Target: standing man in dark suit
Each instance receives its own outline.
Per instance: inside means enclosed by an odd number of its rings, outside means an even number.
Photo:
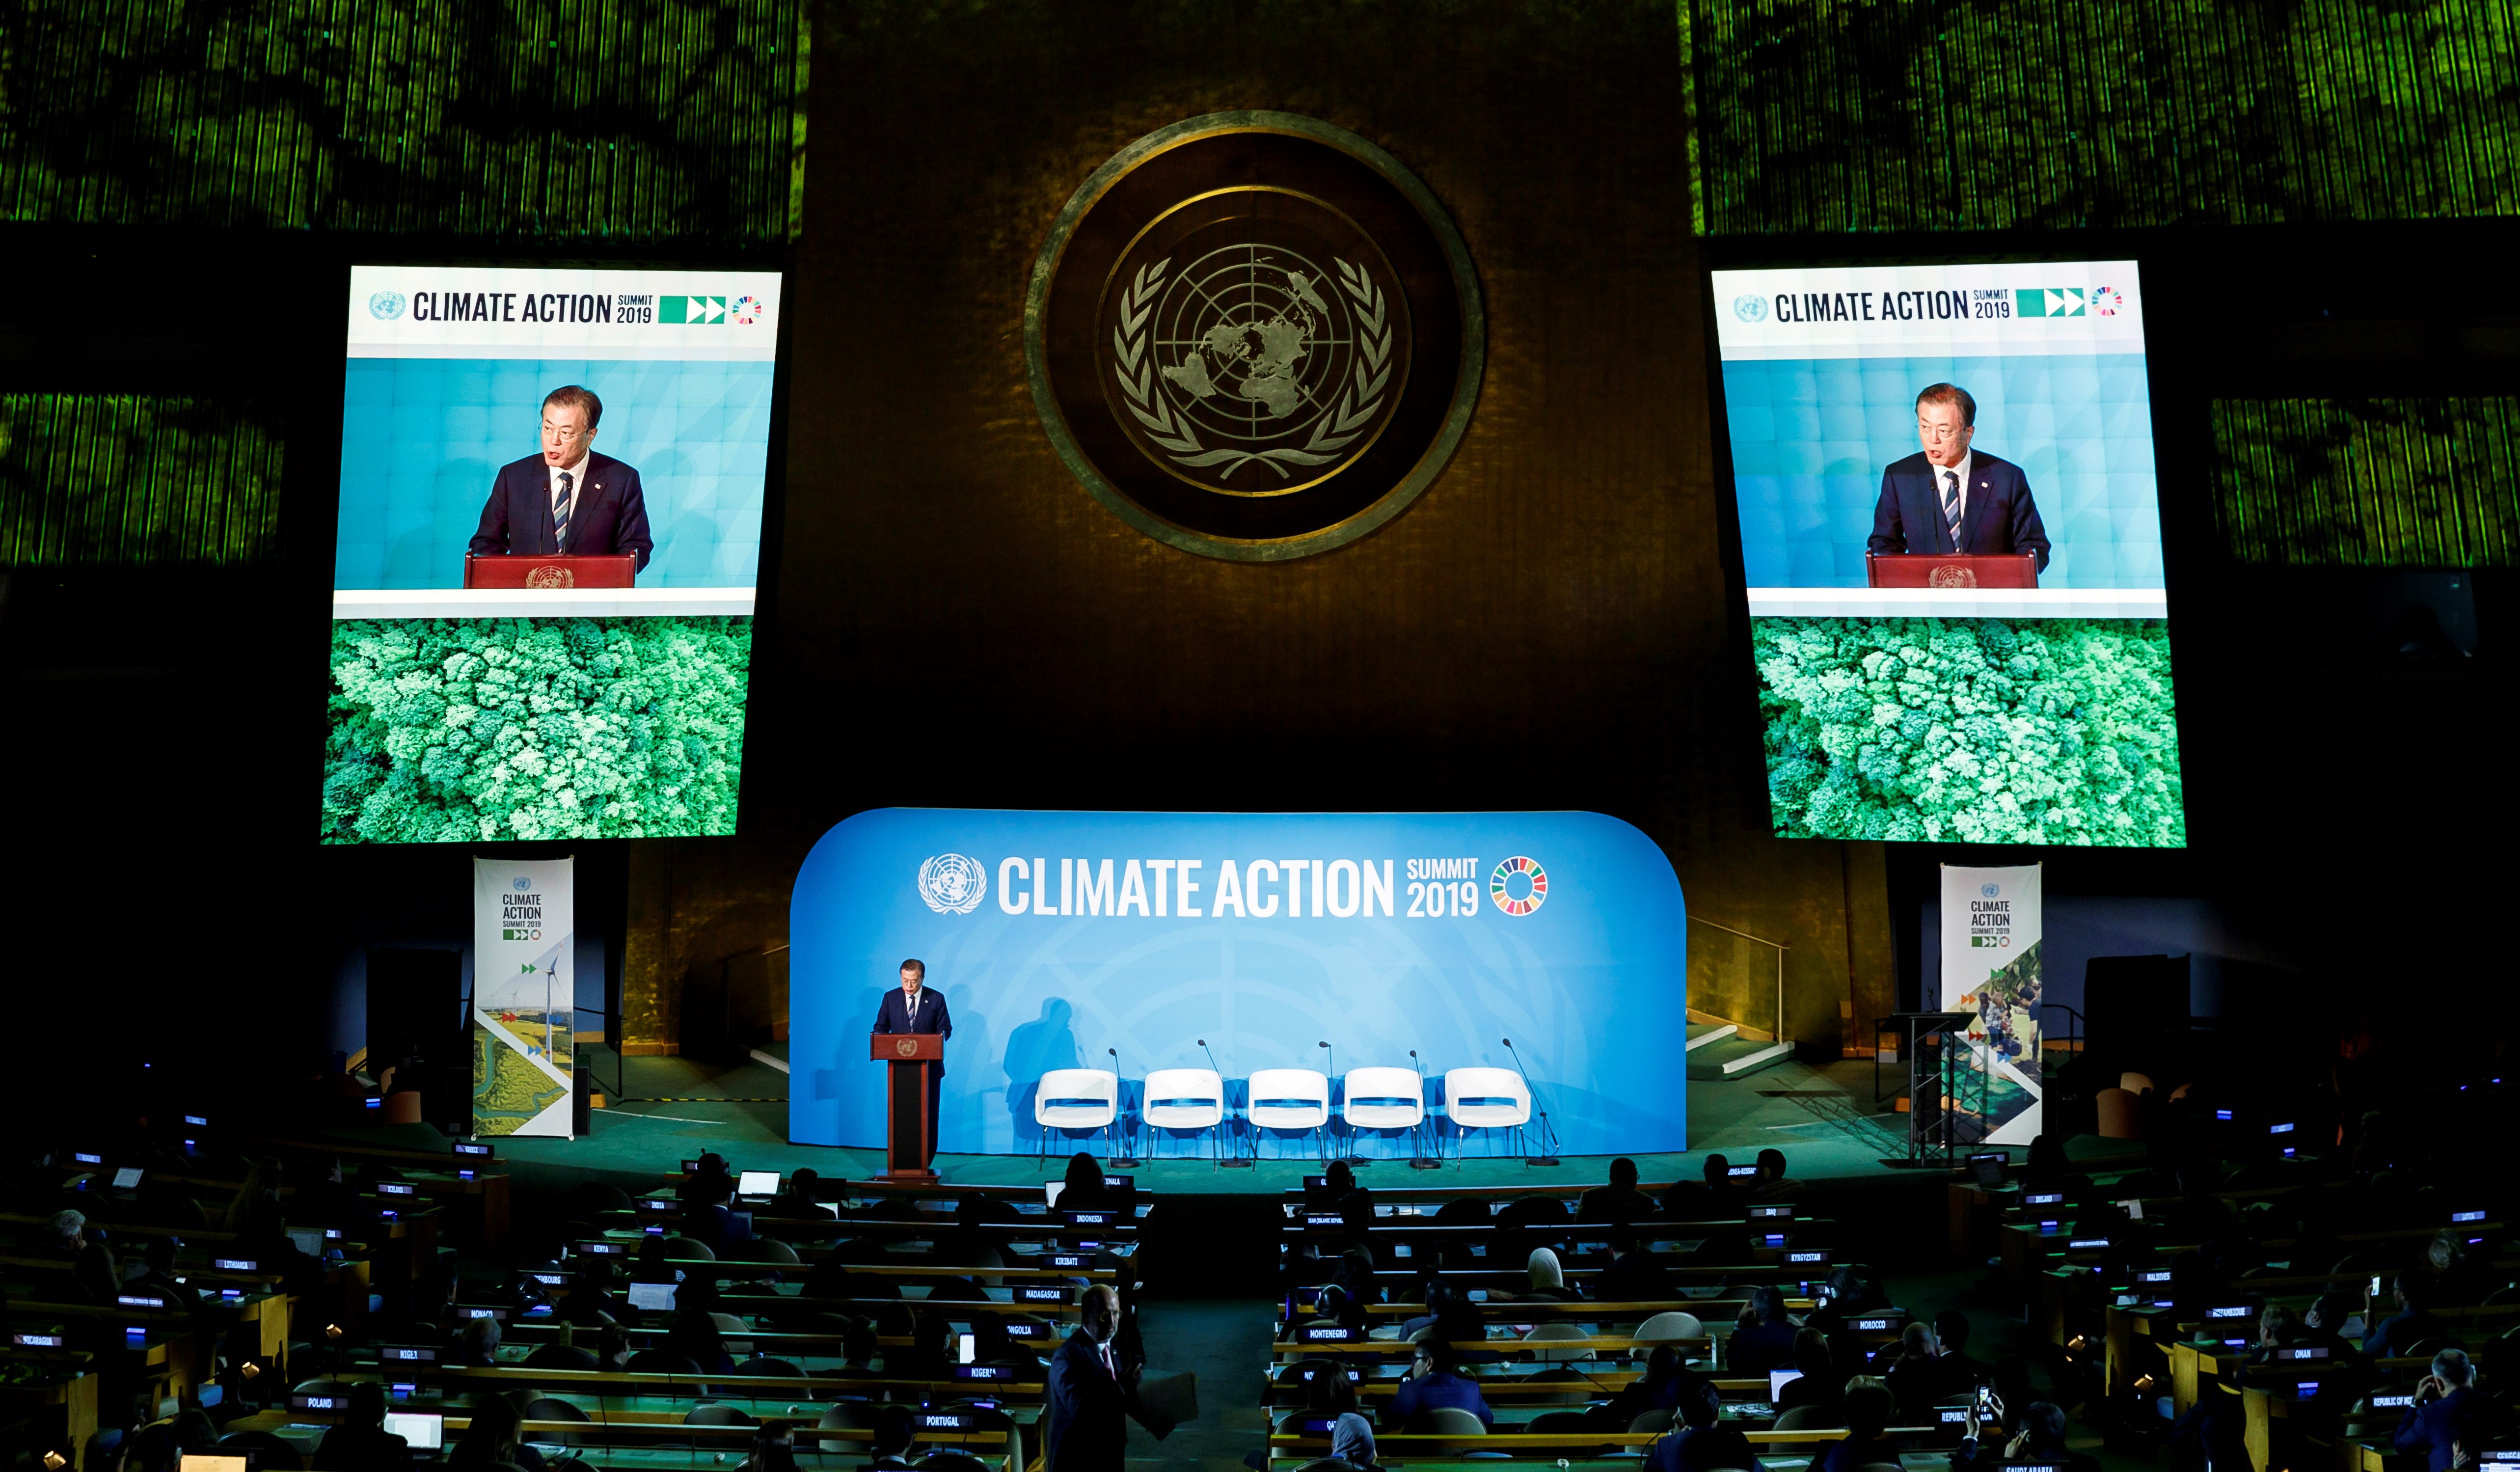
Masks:
[[[470,547],[472,555],[569,556],[630,554],[636,556],[634,570],[645,570],[653,549],[639,472],[624,463],[592,451],[602,412],[601,399],[583,386],[569,385],[553,390],[542,403],[541,452],[500,468]]]
[[[1109,1284],[1089,1286],[1080,1306],[1081,1327],[1069,1336],[1052,1360],[1049,1367],[1044,1460],[1045,1472],[1121,1472],[1127,1437],[1125,1418],[1132,1411],[1140,1366],[1121,1364],[1115,1343],[1121,1316],[1117,1294]]]
[[[1892,463],[1885,470],[1868,550],[1875,554],[1954,554],[1974,556],[2035,553],[2041,572],[2049,564],[2050,545],[2022,468],[2008,461],[1972,451],[1975,404],[1968,392],[1951,383],[1936,383],[1921,391],[1915,403],[1920,452]]]
[[[950,1040],[952,1025],[944,998],[924,987],[924,962],[912,958],[901,963],[899,991],[885,993],[872,1030],[879,1034],[932,1034]],[[939,1061],[927,1068],[928,1117],[932,1124],[937,1121],[943,1064]],[[936,1144],[932,1130],[928,1143],[928,1157],[932,1161]]]

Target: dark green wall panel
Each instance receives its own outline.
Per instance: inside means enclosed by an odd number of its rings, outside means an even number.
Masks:
[[[246,413],[192,399],[130,395],[0,393],[0,566],[262,562],[278,557],[277,518],[284,440],[275,426]]]
[[[2228,552],[2240,562],[2323,566],[2476,567],[2520,565],[2520,399],[2501,398],[2219,400],[2211,404],[2218,513]]]
[[[568,242],[705,241],[733,245],[782,244],[792,235],[802,151],[805,0],[243,0],[230,4],[136,5],[117,0],[27,0],[0,16],[0,217],[23,221],[425,232]]]
[[[1854,3],[1682,0],[1680,9],[1697,124],[1698,226],[1716,235],[2464,218],[2520,215],[2520,0],[2308,0],[2287,4],[2168,0],[1867,0]]]

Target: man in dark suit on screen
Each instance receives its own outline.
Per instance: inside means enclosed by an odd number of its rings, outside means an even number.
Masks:
[[[583,386],[569,385],[552,391],[542,405],[541,453],[500,468],[469,549],[475,557],[511,554],[534,556],[635,555],[634,571],[646,568],[653,549],[639,471],[622,462],[592,451],[602,412],[601,399]]]
[[[933,1034],[950,1040],[952,1025],[943,996],[924,986],[924,962],[912,958],[901,962],[899,990],[885,992],[871,1031],[880,1034]],[[928,1118],[936,1122],[943,1065],[940,1061],[927,1069]],[[931,1137],[928,1157],[932,1160],[935,1140]]]
[[[1141,1367],[1121,1362],[1116,1342],[1121,1314],[1116,1293],[1107,1283],[1089,1286],[1080,1306],[1081,1327],[1070,1335],[1052,1359],[1047,1376],[1048,1405],[1045,1412],[1044,1472],[1120,1472],[1125,1460],[1126,1417],[1132,1410]]]
[[[1951,383],[1936,383],[1922,390],[1915,402],[1920,452],[1892,463],[1885,470],[1868,550],[1875,554],[1929,554],[1993,555],[2035,553],[2041,572],[2048,565],[2050,546],[2024,472],[2010,462],[1972,450],[1975,404],[1968,392]]]

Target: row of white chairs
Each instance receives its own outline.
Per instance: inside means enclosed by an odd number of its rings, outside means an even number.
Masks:
[[[1290,1068],[1257,1070],[1249,1077],[1243,1117],[1252,1128],[1294,1133],[1324,1131],[1334,1116],[1357,1131],[1415,1131],[1430,1119],[1422,1076],[1411,1068],[1364,1067],[1343,1073],[1335,1100],[1329,1077],[1316,1070]],[[1521,1130],[1530,1121],[1532,1106],[1529,1090],[1518,1072],[1493,1067],[1463,1067],[1443,1073],[1443,1117],[1457,1130]],[[1213,1069],[1181,1068],[1152,1071],[1144,1079],[1140,1121],[1148,1128],[1192,1133],[1221,1129],[1229,1114],[1225,1079]],[[1114,1072],[1098,1069],[1060,1069],[1043,1075],[1034,1103],[1035,1123],[1045,1131],[1093,1131],[1115,1128],[1121,1109],[1121,1082]]]

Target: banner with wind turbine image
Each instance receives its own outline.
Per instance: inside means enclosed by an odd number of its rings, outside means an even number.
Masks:
[[[523,861],[505,859],[475,859],[475,916],[472,1114],[473,1136],[570,1136],[575,978],[566,972],[573,947],[573,859]]]

